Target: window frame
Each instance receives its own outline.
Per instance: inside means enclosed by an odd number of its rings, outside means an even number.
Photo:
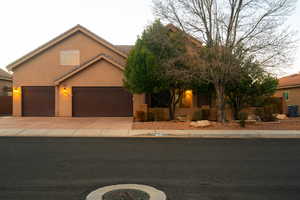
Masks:
[[[283,95],[283,97],[285,100],[286,101],[290,100],[289,99],[289,91],[284,91],[282,95]]]

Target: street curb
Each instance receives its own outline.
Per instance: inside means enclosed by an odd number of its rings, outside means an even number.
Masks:
[[[47,137],[51,138],[62,137],[66,138],[89,137],[96,137],[110,138],[114,137],[125,138],[226,138],[243,138],[247,139],[256,138],[300,138],[300,130],[128,130],[98,129],[0,129],[0,137]]]

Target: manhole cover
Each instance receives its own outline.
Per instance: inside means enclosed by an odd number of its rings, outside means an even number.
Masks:
[[[149,200],[150,198],[149,194],[143,191],[135,189],[117,189],[119,190],[114,190],[107,192],[103,195],[103,200],[139,200]]]
[[[92,192],[87,196],[86,200],[121,200],[119,199],[126,200],[166,200],[166,196],[165,193],[153,187],[145,185],[131,184],[118,184],[120,185],[115,185],[107,186],[100,188]]]

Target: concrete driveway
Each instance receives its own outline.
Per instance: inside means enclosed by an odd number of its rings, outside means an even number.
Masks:
[[[132,121],[133,121],[132,117],[109,117],[87,118],[82,118],[60,117],[0,117],[0,129],[98,129],[129,130],[132,128]]]

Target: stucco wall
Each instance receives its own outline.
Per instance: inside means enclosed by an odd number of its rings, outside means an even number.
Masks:
[[[121,56],[105,46],[90,38],[81,32],[78,32],[22,64],[13,70],[13,87],[19,89],[19,93],[14,92],[13,103],[13,116],[20,116],[22,108],[21,107],[21,86],[55,86],[54,81],[76,66],[66,66],[60,65],[60,52],[64,50],[80,50],[80,62],[81,64],[93,58],[101,53],[107,54],[119,63],[125,64],[126,60]],[[107,63],[100,61],[96,67],[92,66],[81,73],[66,81],[64,84],[83,86],[122,86],[122,78],[123,76],[121,70]],[[71,116],[71,96],[62,96],[61,92],[62,86],[56,86],[56,103],[55,110],[56,116]],[[60,103],[68,101],[70,103]]]
[[[289,95],[288,94],[289,98],[290,99],[286,100],[286,104],[289,105],[298,105],[300,108],[300,88],[291,88],[287,89],[281,89],[277,90],[274,96],[279,97],[283,97],[283,92],[287,91]]]
[[[60,65],[60,52],[64,50],[80,50],[80,63],[83,63],[101,53],[104,53],[112,57],[120,62],[125,62],[125,59],[118,55],[116,53],[100,44],[94,40],[79,32],[58,44],[52,47],[46,51],[31,59],[18,67],[14,70],[13,81],[14,85],[18,86],[23,85],[21,86],[28,85],[28,86],[35,85],[53,85],[55,79],[72,69],[75,66],[66,66]]]

